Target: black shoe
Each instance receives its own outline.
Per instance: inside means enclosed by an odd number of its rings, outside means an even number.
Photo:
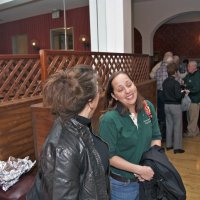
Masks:
[[[168,151],[173,149],[173,147],[166,147],[167,152]]]
[[[186,151],[182,149],[175,149],[174,152],[174,154],[179,153],[184,153]]]

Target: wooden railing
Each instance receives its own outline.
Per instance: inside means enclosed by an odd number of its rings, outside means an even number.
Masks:
[[[40,50],[40,55],[0,55],[0,107],[2,103],[15,102],[19,100],[29,99],[42,96],[42,84],[48,77],[50,75],[56,71],[61,69],[65,69],[69,67],[72,67],[77,64],[84,64],[91,65],[98,73],[102,81],[103,89],[106,85],[109,77],[114,71],[122,70],[128,73],[135,83],[140,83],[149,79],[149,56],[145,55],[126,54],[118,53],[110,53],[88,52],[76,52],[44,50]]]
[[[0,55],[0,103],[17,100],[21,99],[25,99],[36,96],[41,95],[41,68],[39,55]]]
[[[42,81],[46,80],[48,76],[58,70],[65,69],[73,66],[77,64],[84,64],[92,66],[98,73],[102,81],[103,88],[105,88],[109,77],[113,72],[121,70],[127,72],[135,83],[139,83],[149,79],[149,56],[145,55],[141,55],[116,53],[110,53],[88,52],[71,52],[61,51],[41,50],[40,55],[42,70],[41,77],[42,75]]]

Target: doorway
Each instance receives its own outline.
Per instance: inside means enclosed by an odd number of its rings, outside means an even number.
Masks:
[[[22,34],[24,35],[16,35],[12,37],[12,53],[15,54],[28,54],[28,38],[26,34]]]

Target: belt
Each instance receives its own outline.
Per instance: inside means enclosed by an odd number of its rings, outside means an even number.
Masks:
[[[132,179],[129,179],[118,175],[111,172],[110,171],[110,176],[114,179],[118,181],[127,183],[134,182],[138,182],[138,179],[136,177]]]

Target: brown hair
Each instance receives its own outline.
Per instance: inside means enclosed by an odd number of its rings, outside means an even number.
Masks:
[[[121,103],[122,102],[117,101],[113,98],[111,94],[113,93],[113,88],[112,83],[113,79],[119,75],[120,74],[126,74],[130,79],[131,80],[130,76],[126,73],[122,71],[117,71],[119,72],[114,72],[110,77],[108,81],[107,87],[105,93],[105,101],[104,110],[114,109],[115,108],[119,105],[122,109],[122,110],[121,114],[125,114],[129,112],[128,108]],[[137,92],[137,96],[135,110],[137,112],[141,111],[143,108],[143,104],[144,98],[142,97],[138,91]]]
[[[76,115],[82,111],[90,99],[94,99],[97,94],[98,90],[97,83],[98,85],[98,77],[96,73],[90,66],[84,65],[78,65],[71,68],[69,68],[65,71],[61,70],[52,75],[46,82],[43,89],[43,96],[44,102],[52,108],[52,112],[63,119],[67,119]]]
[[[177,64],[175,63],[171,63],[167,65],[167,71],[169,76],[170,76],[174,75],[177,71]]]

